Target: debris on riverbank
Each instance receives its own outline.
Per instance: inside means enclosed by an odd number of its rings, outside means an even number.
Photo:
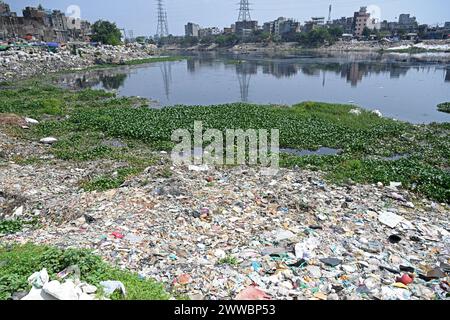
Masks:
[[[25,199],[23,215],[40,213],[43,227],[38,230],[27,230],[2,237],[1,243],[23,243],[30,242],[67,248],[72,247],[93,249],[110,262],[170,285],[171,289],[195,299],[233,299],[249,286],[256,285],[273,299],[331,299],[448,299],[449,245],[449,206],[418,198],[400,188],[371,185],[349,185],[337,186],[326,183],[320,173],[282,169],[276,177],[262,177],[256,168],[211,169],[203,172],[191,171],[186,167],[170,167],[170,176],[165,178],[159,174],[166,166],[154,166],[123,184],[119,189],[102,192],[80,192],[75,183],[77,175],[82,176],[95,167],[95,163],[78,165],[57,161],[40,167],[11,165],[0,170],[2,189],[9,194],[21,194]],[[404,285],[398,278],[406,275],[414,280]],[[53,222],[64,217],[70,219],[61,224]]]
[[[73,46],[69,44],[59,49],[56,53],[37,47],[29,47],[11,48],[10,50],[0,52],[0,82],[21,79],[37,75],[69,70],[83,69],[97,65],[114,65],[125,64],[126,62],[154,57],[158,52],[157,46],[151,45],[141,45],[131,44],[124,46],[106,46],[108,45],[94,47],[89,45],[77,46],[74,52]]]

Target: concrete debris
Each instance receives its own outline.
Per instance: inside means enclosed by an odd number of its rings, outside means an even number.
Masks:
[[[384,211],[379,214],[378,219],[380,222],[390,227],[390,228],[394,228],[403,220],[402,217],[399,216],[391,212]]]

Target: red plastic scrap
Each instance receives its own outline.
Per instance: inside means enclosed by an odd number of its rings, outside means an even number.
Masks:
[[[398,277],[396,280],[396,281],[405,285],[409,285],[410,284],[414,281],[412,277],[407,274],[405,274],[401,277]]]
[[[118,232],[113,232],[112,235],[113,236],[117,239],[123,239],[124,237],[124,235]]]

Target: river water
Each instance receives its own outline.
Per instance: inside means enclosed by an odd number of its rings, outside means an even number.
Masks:
[[[117,91],[122,96],[139,96],[151,99],[154,107],[178,105],[208,105],[241,102],[290,105],[305,101],[316,101],[336,103],[354,104],[370,110],[380,110],[384,116],[414,123],[450,122],[450,114],[438,112],[436,107],[438,103],[450,101],[450,64],[440,63],[427,63],[388,57],[384,55],[355,53],[339,54],[306,54],[277,56],[259,55],[239,55],[213,53],[192,55],[185,61],[165,62],[76,73],[65,75],[60,79],[61,83],[79,88],[91,87]]]

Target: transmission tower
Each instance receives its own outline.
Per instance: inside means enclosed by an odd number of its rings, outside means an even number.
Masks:
[[[332,8],[332,4],[330,4],[329,9],[328,22],[331,22]]]
[[[169,35],[168,26],[167,13],[164,8],[163,4],[163,0],[157,0],[158,17],[158,21],[157,30],[156,36],[160,38],[165,37]]]
[[[250,5],[248,0],[240,0],[240,5],[238,21],[251,21],[250,10]]]

